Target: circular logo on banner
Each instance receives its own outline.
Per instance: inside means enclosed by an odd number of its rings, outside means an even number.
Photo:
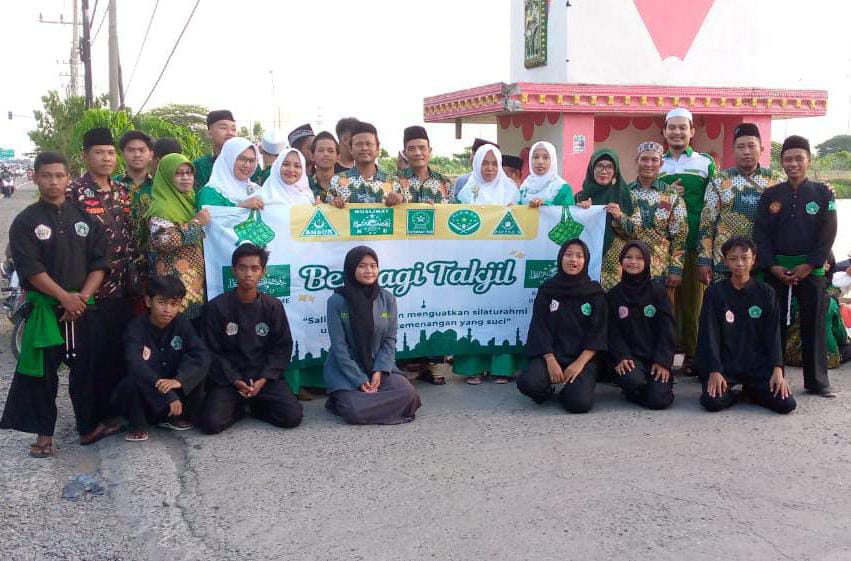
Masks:
[[[762,309],[758,306],[754,305],[749,308],[749,316],[752,318],[760,318],[762,314]]]
[[[812,202],[807,203],[805,207],[806,212],[811,215],[815,215],[819,212],[820,208],[819,204],[814,201],[810,201]]]
[[[592,306],[591,304],[586,302],[587,303],[582,304],[582,305],[580,309],[583,315],[588,316],[590,316],[592,312]]]
[[[238,332],[238,326],[237,324],[233,322],[229,322],[226,326],[226,335],[231,336],[236,335]]]
[[[89,225],[84,222],[80,221],[80,222],[75,223],[74,228],[78,236],[82,237],[86,237],[89,232]]]
[[[261,322],[256,325],[255,330],[256,334],[261,337],[265,337],[269,332],[269,326],[265,322]]]
[[[183,341],[181,336],[174,336],[172,339],[170,344],[173,349],[178,351],[182,349],[183,345]]]
[[[42,241],[50,239],[52,232],[51,228],[43,224],[42,224],[33,229],[37,239],[42,240]]]
[[[657,311],[655,306],[651,304],[644,307],[643,312],[646,317],[651,318],[655,316]]]
[[[629,308],[625,306],[620,306],[618,309],[618,315],[620,319],[624,319],[628,317],[629,315]]]
[[[732,311],[728,310],[727,310],[725,314],[725,319],[727,323],[734,323],[735,319],[735,317]]]
[[[473,235],[481,226],[481,221],[479,215],[472,210],[462,209],[451,214],[448,220],[448,228],[454,233],[461,236]]]

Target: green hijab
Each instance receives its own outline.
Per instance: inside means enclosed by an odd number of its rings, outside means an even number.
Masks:
[[[618,203],[622,211],[629,216],[634,210],[632,198],[628,185],[623,179],[618,154],[607,148],[600,148],[593,153],[587,167],[586,175],[580,192],[577,197],[578,201],[590,199],[594,205],[606,205],[613,202]],[[594,176],[594,168],[598,161],[606,156],[613,161],[615,166],[615,182],[603,185],[596,183]],[[611,216],[607,214],[606,219],[606,226],[604,242],[604,251],[608,250],[614,235],[611,225]]]
[[[179,153],[173,153],[167,155],[160,160],[153,182],[151,203],[145,215],[147,219],[154,217],[162,218],[177,224],[184,224],[190,221],[195,215],[195,191],[191,189],[185,193],[181,193],[177,188],[175,182],[175,173],[181,165],[188,164],[194,168],[192,162],[185,156]]]

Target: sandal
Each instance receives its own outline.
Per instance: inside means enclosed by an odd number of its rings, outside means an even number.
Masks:
[[[478,385],[482,384],[482,377],[481,375],[477,375],[475,376],[471,376],[466,378],[465,383],[471,385]]]
[[[314,399],[313,395],[305,388],[303,387],[299,389],[299,390],[296,396],[299,401],[311,401]]]
[[[31,444],[29,454],[31,457],[40,459],[47,458],[54,456],[55,452],[54,447],[52,442],[49,442],[43,445],[36,443]]]
[[[100,424],[90,433],[80,438],[80,445],[84,446],[88,446],[115,434],[121,430],[121,425],[108,426]]]
[[[501,376],[494,376],[494,383],[499,384],[506,384],[511,383],[512,379],[511,377]]]
[[[149,436],[148,432],[144,431],[129,431],[125,436],[125,441],[132,442],[143,442],[148,440]]]
[[[417,379],[434,385],[444,385],[446,381],[444,376],[439,374],[434,374],[433,370],[429,366],[425,365],[426,366],[421,367],[417,375]]]

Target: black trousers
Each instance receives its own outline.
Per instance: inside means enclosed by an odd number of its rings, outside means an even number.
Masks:
[[[115,410],[127,418],[131,430],[139,430],[146,431],[150,425],[166,421],[169,417],[170,403],[168,397],[149,384],[131,376],[127,376],[119,382],[113,397],[113,406]],[[204,393],[203,384],[199,385],[186,395],[181,388],[175,391],[183,405],[183,413],[181,417],[194,421],[200,412],[203,402]]]
[[[121,414],[114,409],[112,397],[118,384],[125,375],[125,365],[122,336],[125,328],[132,316],[132,307],[129,299],[124,297],[99,300],[91,313],[94,326],[91,351],[98,367],[93,389],[94,405],[100,421]]]
[[[571,413],[586,413],[592,409],[594,398],[593,392],[596,385],[598,373],[598,363],[593,359],[586,366],[578,377],[571,383],[565,384],[559,393],[558,398],[565,410]],[[530,359],[527,366],[516,380],[516,384],[519,391],[540,405],[554,394],[554,385],[551,381],[545,360],[541,357]],[[566,367],[570,362],[560,363],[561,368]]]
[[[673,376],[669,376],[667,383],[657,380],[651,375],[652,361],[643,361],[639,359],[634,359],[635,367],[631,372],[621,375],[614,372],[613,382],[622,389],[626,399],[632,402],[652,410],[660,410],[668,407],[674,402],[673,385]]]
[[[798,303],[802,352],[802,363],[805,389],[817,392],[830,386],[827,367],[826,320],[829,303],[826,287],[826,278],[811,275],[792,288],[793,294]],[[782,348],[786,349],[787,331],[786,320],[789,288],[770,274],[766,276],[769,283],[774,289],[779,303],[782,341]]]
[[[93,431],[102,419],[99,406],[99,379],[102,365],[92,353],[92,337],[97,328],[93,314],[88,312],[74,322],[73,348],[66,349],[65,344],[44,349],[44,377],[36,377],[15,373],[9,390],[0,424],[1,428],[53,437],[57,416],[56,400],[59,382],[57,372],[62,363],[69,365],[69,392],[74,412],[77,430],[80,435],[85,435]],[[60,323],[60,330],[67,339],[71,339],[70,324]]]
[[[219,386],[214,384],[207,388],[207,393],[199,420],[199,426],[206,434],[217,434],[228,428],[245,416],[247,407],[252,417],[282,428],[295,428],[301,423],[303,414],[302,406],[283,379],[268,380],[258,395],[249,399],[242,397],[234,386]]]
[[[711,412],[717,412],[732,406],[736,401],[736,396],[731,391],[732,387],[740,383],[751,402],[781,414],[787,414],[796,409],[796,401],[792,395],[784,399],[773,395],[770,389],[770,373],[762,373],[758,375],[745,374],[725,375],[728,386],[727,391],[718,397],[710,397],[707,391],[708,383],[708,376],[702,377],[702,393],[699,401],[705,409]]]

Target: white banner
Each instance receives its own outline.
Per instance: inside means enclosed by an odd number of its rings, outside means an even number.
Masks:
[[[605,208],[520,207],[415,204],[389,208],[377,205],[351,205],[342,210],[326,205],[270,206],[253,215],[246,209],[227,207],[206,207],[213,217],[204,242],[207,288],[209,299],[235,286],[230,268],[231,256],[238,244],[249,240],[267,247],[271,255],[263,290],[283,300],[296,345],[293,360],[297,367],[323,362],[329,343],[326,327],[326,300],[343,281],[342,264],[348,249],[366,244],[378,253],[380,269],[379,283],[398,298],[398,352],[400,357],[515,352],[524,344],[537,287],[555,272],[555,260],[561,243],[577,236],[587,243],[591,251],[590,275],[599,280],[605,224]]]

